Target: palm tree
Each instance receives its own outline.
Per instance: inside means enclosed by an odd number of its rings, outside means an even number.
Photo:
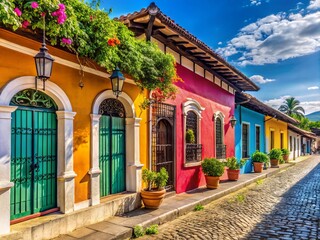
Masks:
[[[303,107],[299,106],[300,102],[300,101],[295,99],[294,97],[290,97],[290,98],[285,99],[284,104],[279,107],[279,110],[284,113],[292,117],[296,117],[296,118],[300,119],[304,118],[305,111],[304,111]]]

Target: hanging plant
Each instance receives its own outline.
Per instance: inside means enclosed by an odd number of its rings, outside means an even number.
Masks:
[[[176,92],[176,88],[173,83],[179,79],[176,73],[174,57],[169,54],[164,54],[154,43],[136,39],[133,34],[123,23],[110,19],[107,12],[98,9],[94,9],[82,1],[76,0],[65,0],[61,2],[57,0],[42,0],[36,1],[14,0],[2,0],[0,4],[0,25],[8,29],[16,30],[19,28],[26,28],[32,31],[36,34],[40,34],[43,27],[43,21],[42,16],[45,16],[47,41],[52,45],[60,45],[67,48],[81,58],[84,63],[86,58],[94,60],[96,63],[110,72],[117,66],[131,77],[141,89],[154,90],[161,92],[161,98],[156,100],[163,101],[169,98],[174,98]]]

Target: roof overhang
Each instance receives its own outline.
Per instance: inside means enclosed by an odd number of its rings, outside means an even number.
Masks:
[[[289,123],[293,124],[297,124],[300,122],[295,119],[283,113],[276,109],[275,109],[260,101],[256,98],[250,95],[249,94],[236,92],[235,98],[236,104],[236,105],[240,105],[245,107],[249,109],[267,116]]]
[[[145,34],[147,40],[154,38],[181,55],[189,59],[222,80],[227,83],[238,91],[255,91],[259,90],[259,87],[251,81],[251,80],[216,53],[208,46],[186,30],[177,24],[171,19],[160,11],[160,9],[152,2],[149,7],[138,12],[136,12],[121,17],[117,19],[125,24],[138,36]]]

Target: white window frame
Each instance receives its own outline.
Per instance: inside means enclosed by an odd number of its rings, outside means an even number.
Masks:
[[[214,150],[214,156],[217,157],[216,154],[217,145],[216,140],[216,131],[217,133],[216,124],[216,120],[219,119],[220,119],[222,123],[221,128],[222,140],[222,144],[224,144],[224,140],[225,136],[224,126],[225,122],[224,123],[225,116],[222,112],[218,111],[214,113],[214,147],[215,145]]]
[[[184,120],[183,131],[184,153],[184,165],[185,167],[189,167],[196,166],[201,164],[201,160],[200,162],[190,163],[186,163],[186,157],[185,159],[186,153],[186,140],[185,142],[186,136],[186,124],[187,116],[189,111],[193,111],[197,116],[197,137],[196,135],[197,140],[197,144],[201,144],[201,121],[202,117],[201,113],[205,110],[205,108],[201,106],[201,104],[197,101],[191,98],[187,98],[187,100],[184,104],[183,102],[183,110]]]

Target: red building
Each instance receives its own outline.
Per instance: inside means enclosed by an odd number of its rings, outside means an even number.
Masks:
[[[175,99],[159,104],[153,104],[150,113],[150,168],[155,169],[166,167],[170,175],[168,186],[172,188],[178,193],[184,192],[206,184],[201,168],[201,159],[208,157],[215,157],[219,159],[224,159],[235,155],[234,140],[234,130],[231,126],[230,119],[234,114],[235,92],[248,90],[254,91],[259,89],[255,84],[206,45],[161,12],[155,4],[151,4],[148,8],[120,18],[128,27],[134,31],[137,37],[145,36],[146,40],[150,40],[156,43],[164,52],[172,54],[176,58],[178,74],[184,81],[176,83],[179,90]]]

